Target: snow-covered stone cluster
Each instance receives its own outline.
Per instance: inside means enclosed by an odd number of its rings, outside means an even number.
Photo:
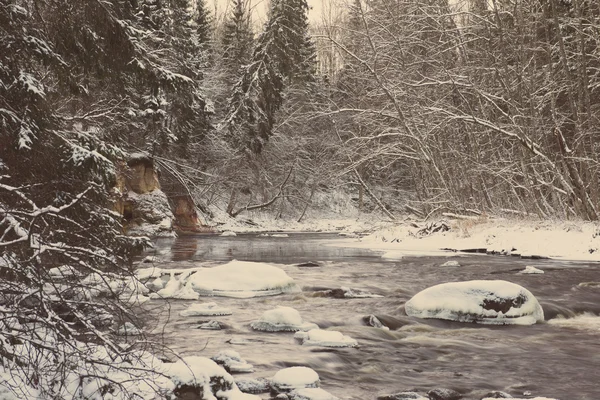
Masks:
[[[149,268],[137,270],[137,276],[140,281],[149,283],[156,292],[151,294],[152,298],[167,298],[195,300],[202,296],[219,296],[241,298],[246,298],[275,295],[299,290],[292,279],[281,269],[272,265],[264,263],[248,262],[234,260],[228,263],[214,267],[206,267],[183,269],[171,269]]]

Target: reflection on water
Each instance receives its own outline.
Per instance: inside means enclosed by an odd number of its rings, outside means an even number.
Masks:
[[[490,390],[502,390],[517,396],[529,391],[538,396],[552,396],[565,400],[600,399],[600,388],[596,382],[600,358],[600,331],[595,329],[600,308],[600,286],[580,283],[600,281],[600,265],[524,260],[509,257],[479,256],[460,256],[461,267],[440,267],[447,257],[406,257],[400,260],[383,260],[379,254],[365,250],[327,246],[338,239],[335,235],[317,234],[290,234],[289,238],[259,237],[254,234],[235,237],[197,236],[158,240],[155,251],[165,262],[161,267],[197,265],[205,261],[227,261],[233,259],[277,263],[304,288],[303,292],[267,298],[243,299],[219,298],[202,299],[232,309],[234,315],[219,317],[182,317],[178,314],[194,301],[169,301],[170,313],[160,314],[159,330],[164,340],[182,354],[212,356],[222,349],[233,348],[256,367],[251,377],[270,377],[280,368],[295,365],[309,366],[320,374],[323,388],[340,398],[357,399],[375,399],[377,395],[412,389],[423,391],[437,387],[453,388],[465,394],[465,398],[478,400]],[[544,308],[547,319],[562,315],[569,317],[588,313],[569,323],[546,323],[533,326],[484,326],[432,320],[419,320],[407,317],[402,310],[403,303],[420,290],[438,283],[471,279],[503,279],[523,285],[537,297]],[[252,331],[249,324],[267,310],[279,305],[297,308],[306,321],[315,322],[323,328],[331,327],[359,341],[360,348],[329,350],[300,346],[289,333],[263,333]],[[334,299],[315,296],[310,288],[362,287],[385,298]],[[377,315],[398,329],[387,331],[363,325],[363,317],[371,314]],[[197,330],[198,324],[214,318],[228,327],[220,331]],[[546,271],[544,275],[521,275],[515,273],[527,265],[533,265]],[[301,268],[292,264],[317,260],[321,267]]]

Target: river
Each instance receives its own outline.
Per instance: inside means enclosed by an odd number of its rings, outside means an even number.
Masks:
[[[182,268],[218,264],[232,259],[272,263],[286,271],[302,288],[302,292],[269,297],[242,299],[217,297],[204,299],[232,309],[234,315],[217,317],[182,317],[178,314],[194,301],[174,300],[152,302],[168,305],[156,317],[155,332],[160,331],[160,339],[184,356],[197,355],[210,357],[224,349],[234,349],[255,367],[255,373],[236,375],[245,378],[270,377],[281,368],[298,365],[307,366],[316,370],[321,378],[321,387],[342,399],[374,399],[378,396],[411,389],[424,392],[434,388],[451,388],[464,394],[464,398],[478,400],[490,390],[501,390],[518,397],[527,391],[536,396],[554,397],[563,400],[596,400],[600,398],[600,385],[597,380],[600,361],[600,285],[578,285],[585,282],[600,282],[600,265],[550,260],[523,260],[512,257],[478,255],[407,257],[398,260],[382,259],[381,253],[336,245],[342,239],[332,234],[290,234],[288,238],[260,237],[256,234],[222,237],[206,235],[156,240],[154,253],[164,260],[162,268]],[[403,311],[403,304],[419,291],[439,283],[474,279],[502,279],[522,285],[536,296],[544,309],[547,322],[531,326],[486,326],[435,320],[423,320],[407,317]],[[323,329],[332,327],[359,341],[359,348],[328,349],[300,346],[290,333],[255,332],[248,325],[277,304],[298,309],[305,321],[317,323]],[[314,296],[316,288],[339,288],[343,286],[365,289],[384,298],[338,299]],[[388,331],[363,325],[363,316],[375,314],[395,328]],[[215,331],[197,329],[199,322],[214,319],[226,325],[226,329]],[[546,271],[543,275],[517,275],[527,264]],[[459,260],[461,267],[440,267],[448,259]],[[293,265],[314,260],[321,266],[309,268]],[[560,315],[570,318],[562,323],[555,323]]]

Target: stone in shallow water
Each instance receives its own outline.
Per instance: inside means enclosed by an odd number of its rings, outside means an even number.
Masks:
[[[227,372],[232,373],[249,373],[254,371],[253,366],[245,361],[238,352],[228,349],[230,350],[224,350],[220,352],[215,356],[210,358],[218,364],[224,366]]]
[[[379,319],[377,316],[373,315],[370,315],[363,317],[363,322],[368,326],[369,326],[382,329],[389,330],[389,327],[385,326]]]
[[[443,388],[437,388],[430,390],[427,394],[431,400],[460,400],[463,396],[455,390]]]
[[[531,266],[526,266],[526,268],[525,269],[518,272],[520,274],[544,274],[544,271],[535,267]]]
[[[377,397],[377,400],[429,400],[429,398],[423,396],[418,393],[410,391],[405,391],[407,392],[401,392],[394,394],[382,396]]]
[[[297,332],[294,337],[302,342],[302,345],[312,346],[333,347],[358,347],[358,342],[350,337],[344,335],[340,332],[336,331],[330,331],[318,329],[313,329],[307,332]]]
[[[252,394],[268,393],[270,389],[270,383],[267,379],[263,378],[259,378],[257,379],[236,379],[236,383],[241,392]]]
[[[454,260],[450,260],[442,264],[441,267],[459,267],[461,266],[459,262]]]
[[[420,318],[434,318],[465,322],[474,322],[488,324],[511,324],[530,325],[544,320],[543,310],[536,298],[526,289],[514,283],[498,280],[476,280],[474,281],[443,283],[424,290],[412,297],[405,305],[407,315]]]
[[[339,399],[326,391],[320,388],[303,388],[305,389],[300,389],[292,391],[289,395],[290,400],[339,400]]]
[[[217,321],[212,320],[212,321],[205,322],[200,324],[198,327],[198,329],[209,330],[221,330],[222,328],[221,324]]]
[[[298,366],[283,369],[277,372],[271,380],[271,389],[277,393],[307,388],[316,388],[319,384],[319,376],[315,371],[307,367]]]
[[[507,398],[511,398],[513,397],[509,394],[501,391],[493,391],[483,396],[483,399],[488,399]]]
[[[262,317],[258,320],[251,323],[251,327],[255,330],[272,332],[285,331],[293,332],[300,331],[304,331],[319,328],[315,323],[304,322],[298,311],[290,307],[278,306],[277,308],[269,310],[263,313]]]

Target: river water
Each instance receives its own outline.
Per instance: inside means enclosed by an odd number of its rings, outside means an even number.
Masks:
[[[186,236],[175,239],[158,239],[154,252],[165,261],[160,268],[182,268],[218,264],[232,259],[272,263],[283,269],[302,288],[302,292],[262,298],[240,299],[218,297],[203,299],[231,309],[234,315],[217,317],[182,317],[178,314],[194,301],[176,300],[151,302],[165,305],[155,319],[155,331],[164,342],[184,356],[195,355],[210,357],[225,349],[234,349],[256,368],[254,373],[235,376],[245,378],[270,377],[281,368],[298,365],[307,366],[316,370],[321,378],[321,387],[342,399],[374,399],[378,396],[411,389],[423,392],[440,387],[456,389],[468,399],[479,399],[490,390],[501,390],[518,397],[529,391],[534,396],[555,397],[562,400],[600,400],[600,316],[600,285],[579,285],[586,282],[600,282],[600,265],[550,260],[523,260],[511,257],[478,255],[407,256],[398,260],[383,259],[380,252],[337,246],[342,239],[330,234],[290,234],[289,238],[259,237],[256,233],[234,237]],[[502,279],[522,285],[536,296],[544,308],[547,322],[532,326],[486,326],[406,317],[402,305],[419,291],[439,283],[473,279]],[[359,348],[328,349],[298,345],[291,333],[254,332],[248,325],[277,304],[298,309],[305,321],[317,323],[322,329],[333,328],[359,341]],[[360,287],[384,298],[338,299],[315,296],[316,288]],[[363,317],[373,313],[393,328],[388,331],[363,325]],[[214,319],[226,325],[226,329],[215,331],[197,329],[199,323]],[[527,264],[545,270],[543,275],[517,275]],[[461,267],[440,267],[448,259],[460,261]],[[314,260],[321,266],[309,268],[293,265]]]

